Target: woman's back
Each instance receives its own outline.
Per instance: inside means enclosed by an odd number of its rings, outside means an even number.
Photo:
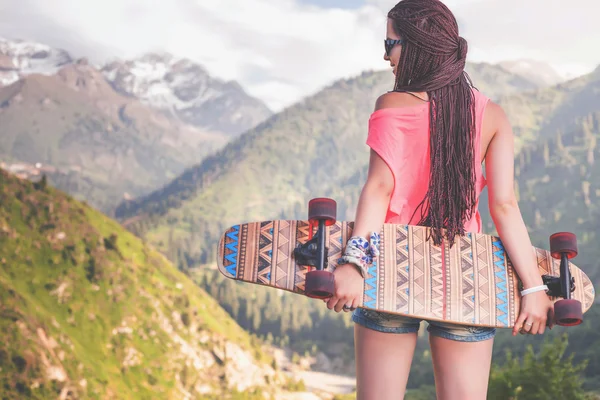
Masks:
[[[419,206],[427,192],[429,186],[430,166],[430,102],[417,98],[426,94],[415,96],[407,93],[391,92],[380,97],[376,109],[370,117],[367,143],[388,165],[394,176],[394,187],[386,217],[386,223],[416,224],[420,217],[421,210]],[[480,161],[474,163],[476,182],[476,205],[473,216],[463,224],[467,232],[481,232],[481,218],[477,209],[480,194],[486,184],[482,171],[481,163],[491,136],[490,130],[487,126],[484,134],[483,117],[490,99],[473,88],[475,104],[475,126],[474,139],[475,159]]]

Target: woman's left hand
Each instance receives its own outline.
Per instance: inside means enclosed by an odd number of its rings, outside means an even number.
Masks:
[[[364,291],[364,280],[357,267],[352,264],[338,265],[334,272],[335,292],[333,296],[328,299],[324,299],[329,309],[333,309],[337,312],[343,311],[350,311],[361,305]],[[347,309],[343,307],[347,305]]]

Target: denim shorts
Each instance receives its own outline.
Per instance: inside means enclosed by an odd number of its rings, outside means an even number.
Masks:
[[[352,320],[356,323],[366,327],[380,332],[389,333],[414,333],[419,331],[421,319],[405,316],[395,315],[368,309],[358,308],[353,311]],[[432,335],[456,341],[467,342],[476,342],[491,339],[495,336],[496,328],[452,324],[435,321],[428,321],[428,332]]]

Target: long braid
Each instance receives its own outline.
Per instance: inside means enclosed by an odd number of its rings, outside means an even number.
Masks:
[[[476,191],[474,135],[475,127],[474,99],[470,79],[464,71],[467,51],[467,41],[458,35],[458,27],[453,15],[440,0],[402,0],[388,14],[398,35],[406,40],[402,47],[394,91],[427,92],[430,99],[430,155],[431,163],[428,192],[417,208],[422,211],[418,224],[431,227],[431,236],[438,246],[444,236],[453,244],[455,236],[464,234],[464,222],[472,216],[476,202]],[[441,233],[445,228],[446,236]]]

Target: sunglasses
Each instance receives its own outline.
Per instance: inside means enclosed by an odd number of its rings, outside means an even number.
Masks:
[[[389,57],[392,49],[395,45],[404,43],[404,40],[402,39],[384,39],[384,43],[386,55]]]

